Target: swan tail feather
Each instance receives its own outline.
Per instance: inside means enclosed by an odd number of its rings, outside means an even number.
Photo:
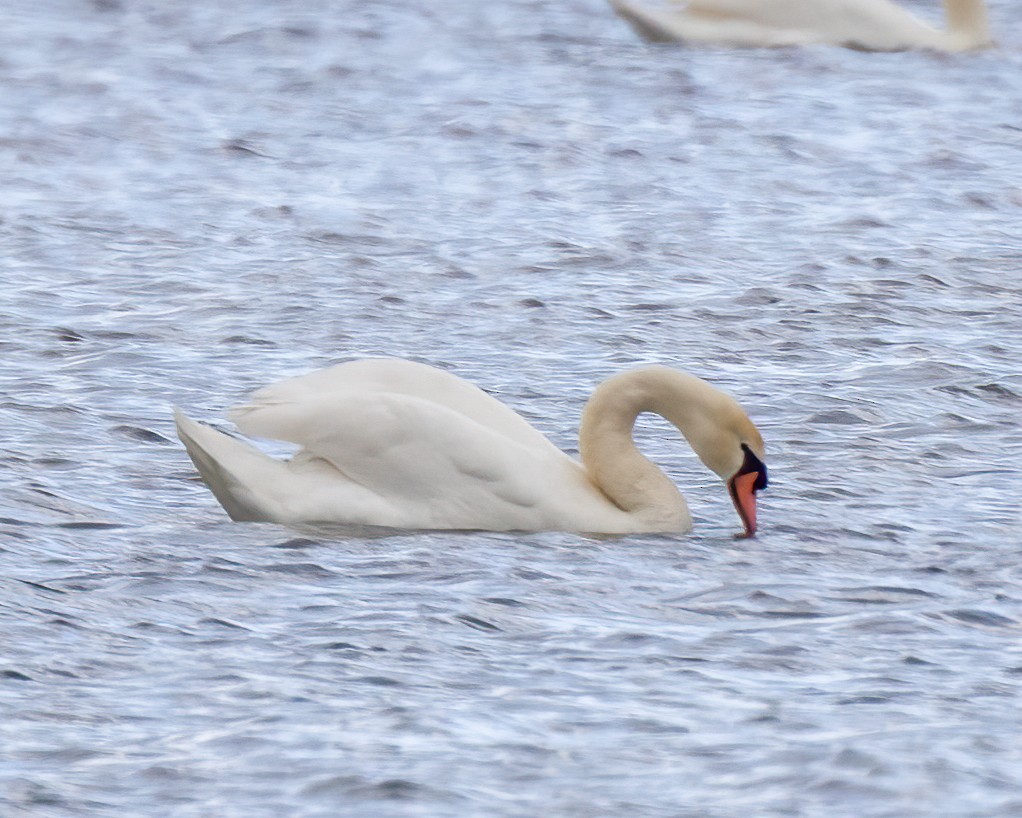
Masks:
[[[244,442],[191,419],[175,408],[174,415],[178,435],[200,475],[233,521],[271,521],[275,516],[249,485],[254,481],[272,485],[284,478],[287,468],[285,463],[270,457]]]

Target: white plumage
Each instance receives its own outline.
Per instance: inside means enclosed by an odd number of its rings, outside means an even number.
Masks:
[[[661,471],[638,453],[631,441],[631,427],[639,411],[659,411],[682,428],[701,457],[714,468],[739,469],[742,441],[763,451],[758,433],[732,399],[697,378],[663,367],[644,368],[617,376],[600,387],[586,410],[590,432],[583,426],[581,441],[585,466],[560,451],[520,416],[478,388],[443,370],[403,360],[371,359],[346,363],[275,384],[255,392],[249,403],[232,410],[231,417],[245,434],[289,441],[302,447],[290,461],[274,460],[247,443],[176,413],[178,432],[201,475],[233,519],[301,523],[336,523],[425,529],[560,530],[614,533],[687,530],[691,522],[682,496]],[[659,406],[668,396],[683,402],[685,412]],[[705,412],[716,411],[720,423],[707,433]],[[727,455],[712,450],[720,444],[731,448]]]
[[[987,47],[991,44],[984,0],[944,0],[947,30],[936,29],[889,0],[690,0],[663,6],[650,5],[646,0],[609,0],[616,10],[643,38],[658,42],[682,41],[718,43],[737,46],[766,47],[830,44],[872,51],[893,51],[917,48],[958,51]]]

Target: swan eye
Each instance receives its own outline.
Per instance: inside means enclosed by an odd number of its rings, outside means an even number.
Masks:
[[[743,463],[735,476],[740,476],[745,474],[756,473],[756,480],[752,487],[752,491],[754,492],[767,488],[768,484],[768,477],[767,468],[763,462],[754,454],[747,444],[742,443],[741,448],[744,453],[744,458]]]

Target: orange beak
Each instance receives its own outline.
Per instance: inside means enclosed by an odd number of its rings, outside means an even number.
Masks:
[[[768,486],[767,467],[751,450],[746,444],[741,444],[745,455],[741,469],[727,481],[729,493],[744,526],[744,532],[741,537],[750,538],[755,535],[757,528],[756,492]]]
[[[756,485],[760,478],[759,472],[751,472],[743,474],[736,475],[728,484],[730,494],[744,527],[743,537],[750,538],[755,536],[757,525]]]

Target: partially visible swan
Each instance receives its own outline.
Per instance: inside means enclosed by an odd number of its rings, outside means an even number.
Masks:
[[[894,51],[916,48],[959,51],[988,47],[991,43],[984,0],[944,0],[947,31],[935,29],[889,0],[692,0],[658,8],[646,6],[644,0],[609,0],[616,10],[642,37],[655,42],[689,41],[720,43],[739,46],[788,46],[818,44],[831,44],[872,51]]]
[[[242,441],[175,413],[178,433],[198,471],[232,519],[280,522],[361,524],[410,529],[551,530],[598,533],[685,532],[692,526],[686,503],[671,480],[635,448],[631,431],[640,412],[656,412],[677,426],[705,465],[725,480],[748,537],[756,532],[756,492],[768,484],[762,437],[739,405],[729,396],[696,377],[660,365],[621,372],[599,385],[584,409],[579,435],[582,464],[557,449],[516,413],[468,382],[439,369],[399,359],[366,359],[346,363],[280,382],[255,392],[250,401],[230,414],[243,433],[293,442],[303,447],[290,461],[275,460]]]

